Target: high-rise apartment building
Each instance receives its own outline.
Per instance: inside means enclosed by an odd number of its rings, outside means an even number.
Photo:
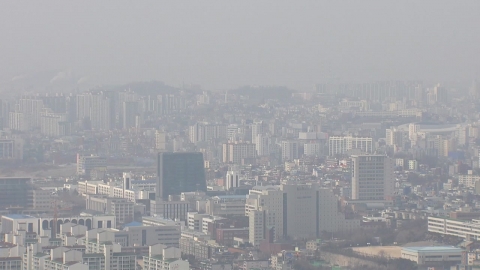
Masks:
[[[239,179],[240,173],[236,171],[227,171],[226,178],[225,188],[226,190],[230,190],[234,188],[239,187]]]
[[[270,137],[266,136],[268,135],[257,134],[254,138],[255,145],[257,156],[268,156],[270,153]]]
[[[19,160],[23,158],[23,144],[21,140],[17,139],[0,139],[0,160]]]
[[[287,161],[292,161],[299,158],[299,143],[296,141],[283,141],[281,145],[282,149],[282,160]]]
[[[13,130],[22,131],[27,131],[29,128],[29,124],[25,115],[25,114],[17,110],[9,113],[8,124],[9,128]]]
[[[223,162],[226,163],[239,164],[243,161],[241,160],[247,158],[254,158],[256,157],[256,153],[255,144],[254,144],[247,142],[236,142],[234,143],[227,143],[223,144]]]
[[[352,157],[352,200],[365,200],[370,201],[381,200],[379,201],[387,200],[391,200],[391,196],[393,196],[394,188],[394,173],[393,175],[394,164],[393,160],[383,155],[357,155]]]
[[[135,101],[124,101],[122,105],[122,125],[123,129],[126,129],[138,127],[140,123],[139,107],[139,103]]]
[[[163,131],[157,130],[155,134],[155,148],[160,151],[165,151],[166,149],[166,133]]]
[[[160,244],[156,244],[149,247],[148,257],[143,255],[144,269],[151,270],[162,270],[166,269],[185,270],[190,270],[189,261],[184,261],[181,257],[182,253],[180,249],[175,247],[168,247],[164,245]]]
[[[40,126],[40,114],[42,110],[44,107],[43,101],[42,100],[32,96],[24,96],[20,99],[19,99],[17,108],[19,112],[23,113],[24,116],[27,123],[28,128],[36,128]]]
[[[192,143],[195,143],[205,141],[209,141],[215,139],[223,139],[227,138],[227,128],[224,124],[197,123],[189,127],[189,138]]]
[[[70,123],[67,123],[67,115],[64,113],[55,113],[48,109],[46,109],[41,113],[40,122],[40,131],[43,135],[52,136],[62,136],[69,135],[70,131]]]
[[[373,153],[373,139],[366,137],[338,136],[334,136],[329,138],[329,156],[333,156],[337,154],[345,154],[349,151],[354,149],[358,149],[363,153]]]
[[[322,145],[319,143],[313,142],[309,142],[311,143],[305,143],[304,146],[304,155],[307,156],[316,156],[321,154],[322,152]]]
[[[388,146],[392,146],[403,147],[408,137],[408,131],[398,130],[395,128],[389,128],[391,129],[386,129],[386,145]]]
[[[8,127],[9,114],[10,110],[10,105],[7,101],[3,100],[0,99],[0,129],[4,129],[4,128]]]
[[[91,176],[92,171],[105,171],[107,166],[107,162],[105,157],[101,157],[93,155],[87,156],[83,156],[79,154],[77,154],[77,175],[86,176]]]
[[[168,152],[160,152],[158,155],[157,174],[158,180],[156,188],[156,201],[168,200],[169,195],[179,195],[183,192],[202,191],[206,191],[206,180],[205,176],[203,154],[199,152],[178,152],[174,153]]]
[[[77,95],[76,100],[76,109],[77,120],[84,122],[88,122],[92,129],[99,130],[106,130],[110,129],[113,123],[111,123],[111,104],[110,99],[101,93],[97,94],[89,93],[84,93],[86,94]]]

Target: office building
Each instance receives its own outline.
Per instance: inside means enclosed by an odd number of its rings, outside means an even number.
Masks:
[[[222,195],[220,196],[214,196],[207,200],[205,208],[206,208],[206,213],[213,216],[240,216],[245,215],[245,206],[247,195]]]
[[[120,231],[115,231],[115,242],[120,244],[125,247],[142,246],[150,246],[156,244],[161,244],[165,245],[179,248],[179,240],[181,236],[180,225],[176,224],[156,226],[147,226],[141,223],[135,222],[131,222],[133,223],[126,224],[124,229]]]
[[[187,214],[189,210],[190,202],[186,201],[174,200],[164,201],[166,200],[157,200],[155,201],[151,201],[151,213],[157,215],[166,219],[178,220],[185,221],[187,218]]]
[[[164,152],[158,153],[158,161],[157,174],[158,180],[156,188],[156,201],[164,200],[166,201],[170,195],[179,195],[183,192],[202,191],[206,191],[206,180],[205,176],[203,154],[198,152],[178,152],[174,153]]]
[[[394,164],[393,160],[385,156],[379,155],[357,155],[352,157],[352,199],[357,200],[374,201],[392,200],[394,189],[394,177],[393,170]]]
[[[437,233],[442,235],[446,235],[458,237],[469,241],[480,240],[480,220],[476,219],[470,220],[462,220],[449,218],[433,217],[428,217],[428,231],[432,233]]]
[[[0,208],[3,209],[14,207],[26,208],[29,207],[29,202],[28,198],[32,188],[31,178],[6,177],[0,177]]]
[[[307,238],[313,236],[320,236],[322,231],[333,232],[345,232],[352,231],[360,227],[360,219],[346,218],[345,213],[341,212],[338,199],[334,193],[328,189],[320,188],[315,185],[307,184],[284,184],[280,186],[284,193],[284,228],[285,236],[292,238]]]
[[[249,242],[255,246],[259,246],[261,241],[265,239],[266,232],[266,228],[273,228],[274,232],[274,239],[282,239],[284,235],[284,221],[283,217],[284,213],[283,196],[283,191],[277,186],[256,186],[249,191],[245,207],[245,215],[249,217]]]
[[[289,236],[306,238],[313,235],[317,235],[317,217],[316,213],[317,209],[317,187],[310,185],[296,185],[298,184],[291,185],[285,184],[281,186],[281,188],[284,194],[282,201],[283,207],[285,207],[284,212],[284,222],[283,227],[285,234]]]

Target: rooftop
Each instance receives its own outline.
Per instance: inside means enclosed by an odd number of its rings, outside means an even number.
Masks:
[[[24,219],[35,218],[32,216],[20,214],[8,214],[10,215],[5,215],[3,216],[11,219]]]
[[[452,246],[425,246],[421,247],[403,247],[402,250],[404,250],[416,252],[462,252],[462,250],[463,249]]]

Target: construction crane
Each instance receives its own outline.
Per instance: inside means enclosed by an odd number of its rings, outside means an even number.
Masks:
[[[57,204],[57,200],[55,198],[54,200],[54,212],[52,228],[52,238],[56,238],[57,232],[58,216],[58,212],[61,211],[70,211],[73,209],[70,207],[68,207],[60,209],[59,208]]]

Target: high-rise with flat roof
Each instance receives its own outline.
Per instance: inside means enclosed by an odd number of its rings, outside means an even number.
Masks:
[[[0,178],[0,208],[3,209],[10,207],[20,207],[24,208],[29,206],[32,202],[28,198],[31,193],[32,187],[31,178],[7,177],[5,178]]]
[[[352,200],[389,200],[394,191],[394,178],[393,169],[394,163],[392,159],[382,155],[357,155],[352,157]]]
[[[183,192],[202,191],[206,191],[206,180],[205,176],[203,154],[199,152],[162,152],[158,154],[157,175],[158,179],[156,187],[156,201],[168,200],[169,195],[179,195]]]

